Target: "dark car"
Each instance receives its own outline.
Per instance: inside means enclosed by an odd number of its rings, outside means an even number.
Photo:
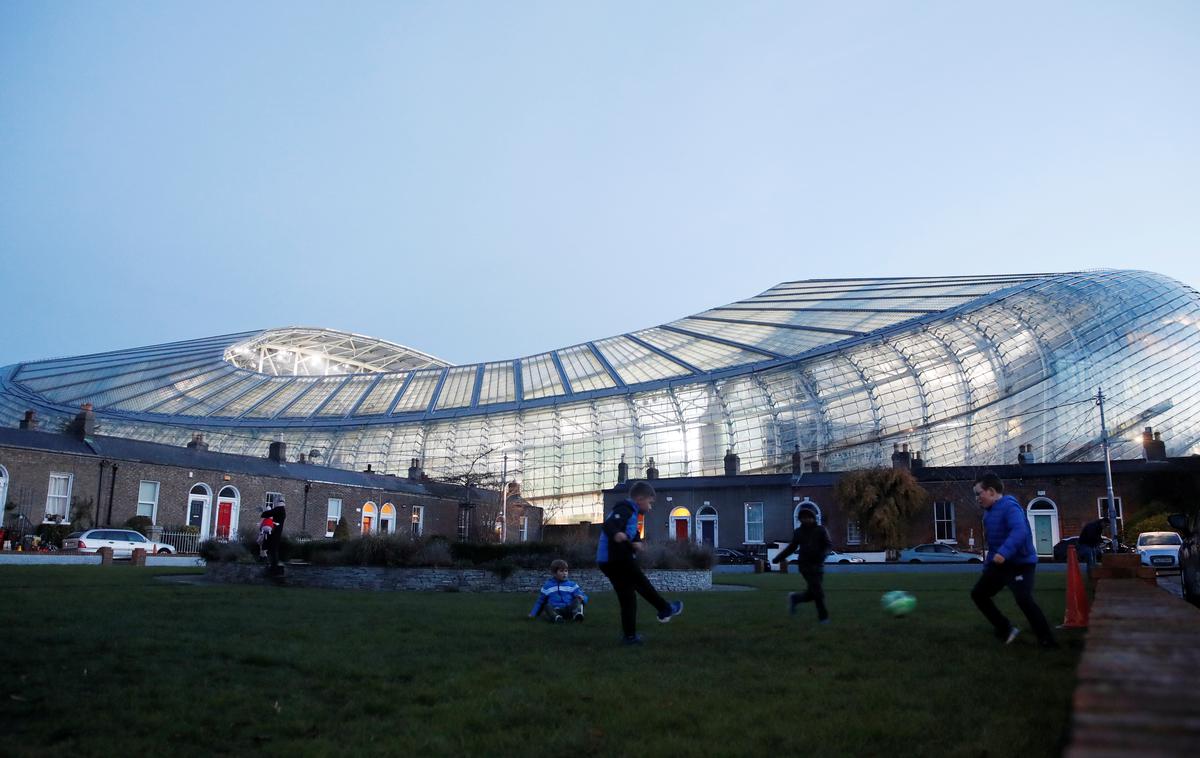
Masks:
[[[1064,539],[1054,545],[1053,550],[1053,562],[1065,562],[1067,559],[1067,550],[1069,545],[1075,545],[1078,551],[1078,536],[1073,536]],[[1110,552],[1111,538],[1102,537],[1101,552]],[[1119,546],[1118,552],[1126,553],[1131,551],[1130,547],[1122,543]]]
[[[753,557],[735,549],[725,548],[716,548],[714,552],[717,562],[721,564],[746,564],[753,563],[754,559]]]
[[[1169,525],[1181,534],[1182,540],[1178,555],[1179,566],[1184,599],[1200,607],[1200,511],[1190,516],[1183,514],[1173,514],[1168,517]]]

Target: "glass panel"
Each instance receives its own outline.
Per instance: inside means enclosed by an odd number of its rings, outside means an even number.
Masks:
[[[558,350],[559,357],[574,392],[583,392],[614,387],[616,383],[604,368],[601,362],[586,344]]]
[[[558,372],[549,353],[521,359],[524,400],[564,394],[565,390]]]
[[[818,346],[841,340],[842,336],[762,325],[737,324],[688,318],[675,322],[671,325],[705,334],[712,335],[777,352],[792,355],[798,354]]]
[[[435,405],[435,409],[455,408],[470,406],[477,373],[477,366],[467,366],[449,369],[447,377]]]
[[[244,414],[246,418],[272,418],[319,380],[315,378],[291,378],[288,384],[273,395],[268,399]]]
[[[513,382],[513,364],[509,361],[485,364],[484,372],[479,401],[480,405],[515,401],[515,390]]]
[[[186,408],[184,414],[192,416],[204,416],[219,408],[242,393],[266,381],[267,377],[261,375],[239,372],[240,375],[237,380],[225,386],[221,390],[206,397],[199,402]]]
[[[690,370],[623,336],[605,339],[594,344],[626,384],[635,384],[691,374]]]
[[[136,411],[145,411],[150,410],[159,403],[178,395],[188,393],[233,371],[232,367],[222,366],[217,368],[205,370],[197,374],[182,378],[176,378],[152,391],[132,397],[124,401],[110,405],[113,409]]]
[[[636,337],[702,370],[712,370],[768,360],[770,356],[728,345],[658,328],[654,328],[635,333]]]
[[[178,413],[201,400],[214,396],[223,389],[252,375],[235,370],[231,367],[226,377],[217,379],[211,383],[198,386],[193,390],[165,402],[150,409],[152,413],[171,414]]]
[[[343,384],[343,377],[318,380],[317,385],[281,413],[280,417],[302,418],[310,416],[313,412]]]
[[[320,417],[344,416],[354,405],[362,394],[376,380],[374,376],[367,375],[353,377],[345,383],[317,414]]]
[[[442,374],[442,370],[416,372],[404,393],[396,405],[394,413],[421,411],[426,411],[433,393]]]
[[[384,377],[370,392],[358,408],[355,414],[357,416],[378,415],[386,412],[390,406],[396,394],[402,386],[408,375],[403,373]]]
[[[240,415],[290,382],[290,377],[271,377],[253,389],[235,398],[223,407],[216,410],[212,415],[235,417]]]

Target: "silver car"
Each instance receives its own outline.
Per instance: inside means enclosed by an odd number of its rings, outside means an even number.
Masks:
[[[902,550],[899,555],[899,562],[908,563],[983,563],[980,554],[960,551],[949,545],[937,543],[929,543]]]
[[[95,553],[105,546],[113,549],[113,557],[130,558],[136,548],[144,549],[147,554],[174,554],[174,546],[149,540],[139,532],[131,530],[102,528],[72,533],[63,539],[63,549],[76,551],[82,553]]]

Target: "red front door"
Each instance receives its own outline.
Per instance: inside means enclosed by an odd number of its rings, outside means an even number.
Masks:
[[[215,535],[217,539],[226,540],[230,539],[231,522],[233,501],[223,500],[218,502],[217,521]]]
[[[675,522],[675,539],[679,541],[687,541],[689,537],[688,521],[685,519],[677,519]]]

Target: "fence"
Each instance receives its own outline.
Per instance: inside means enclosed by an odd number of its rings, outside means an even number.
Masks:
[[[201,541],[199,533],[186,532],[182,531],[164,530],[158,538],[152,536],[151,539],[168,544],[175,548],[177,554],[193,554],[198,553],[198,546]]]

